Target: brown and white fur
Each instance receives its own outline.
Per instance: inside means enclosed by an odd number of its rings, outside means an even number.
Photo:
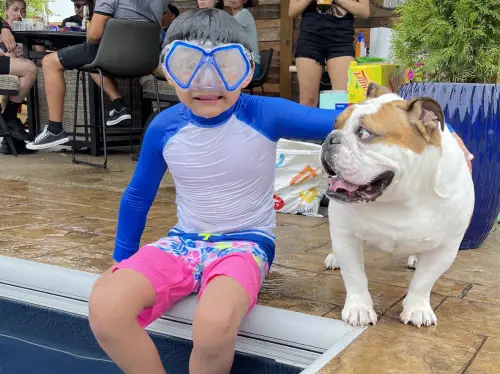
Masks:
[[[329,210],[332,253],[325,259],[325,266],[332,269],[340,267],[347,294],[341,318],[355,327],[377,322],[364,268],[364,245],[374,246],[386,252],[409,256],[408,264],[416,269],[403,304],[403,311],[399,317],[405,323],[410,322],[417,326],[437,324],[437,320],[430,303],[431,290],[438,278],[452,265],[472,215],[474,203],[474,187],[463,152],[445,124],[442,111],[438,103],[432,99],[422,97],[407,101],[383,87],[371,84],[368,90],[367,100],[349,108],[337,118],[334,129],[323,145],[321,159],[325,171],[331,176],[327,195],[330,199]]]

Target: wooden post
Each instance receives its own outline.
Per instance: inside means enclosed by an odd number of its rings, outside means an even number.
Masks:
[[[280,89],[280,97],[288,99],[291,99],[292,95],[292,77],[289,68],[293,62],[293,19],[288,15],[289,5],[289,0],[281,0],[280,15]]]

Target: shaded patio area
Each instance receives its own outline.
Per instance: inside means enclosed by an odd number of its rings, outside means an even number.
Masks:
[[[323,369],[320,373],[498,373],[500,365],[500,284],[500,230],[495,229],[481,249],[460,252],[453,266],[436,284],[431,300],[438,316],[438,327],[420,328],[402,325],[397,319],[405,293],[413,272],[405,267],[406,259],[370,249],[366,253],[366,267],[375,308],[379,315],[379,323],[366,331]],[[40,153],[21,157],[0,157],[0,254],[98,273],[110,267],[115,233],[117,212],[121,194],[136,167],[129,154],[111,154],[109,168],[104,170],[71,164],[71,154],[59,153]],[[260,295],[259,304],[338,319],[346,295],[339,271],[324,271],[322,262],[331,249],[327,219],[279,214],[278,219],[276,260]],[[161,238],[176,221],[175,193],[171,179],[167,174],[148,217],[148,223],[142,239],[143,244]]]

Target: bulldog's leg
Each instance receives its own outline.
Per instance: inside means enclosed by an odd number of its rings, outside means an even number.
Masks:
[[[449,243],[437,249],[422,253],[418,255],[418,263],[412,280],[410,284],[408,293],[403,302],[403,311],[400,316],[401,320],[406,324],[410,322],[418,327],[423,326],[437,325],[437,319],[432,309],[430,302],[430,296],[432,288],[441,275],[451,266],[455,259],[458,251],[459,243]]]
[[[347,293],[346,300],[342,313],[342,318],[345,322],[355,326],[364,326],[371,323],[376,324],[377,320],[377,316],[373,308],[373,302],[368,289],[368,281],[364,269],[364,256],[363,241],[349,237],[339,237],[334,235],[335,240],[333,244],[334,258],[340,268]]]

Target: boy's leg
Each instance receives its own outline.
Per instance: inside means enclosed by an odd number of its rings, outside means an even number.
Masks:
[[[91,296],[89,304],[89,321],[96,338],[103,349],[116,364],[126,373],[141,373],[141,371],[154,374],[164,374],[165,372],[158,353],[148,334],[137,322],[137,317],[144,308],[150,307],[154,304],[156,295],[152,285],[142,274],[130,269],[124,269],[110,275],[96,286]]]
[[[196,311],[193,323],[193,349],[190,361],[190,374],[220,374],[229,373],[234,359],[235,345],[238,330],[243,319],[247,313],[256,304],[257,298],[267,266],[265,260],[260,261],[260,267],[251,253],[232,253],[211,263],[204,271],[203,279],[198,307]]]
[[[127,374],[164,374],[165,372],[156,348],[144,328],[159,317],[178,301],[193,292],[194,282],[192,271],[186,264],[185,260],[163,251],[153,246],[145,246],[137,253],[128,259],[121,262],[113,269],[113,273],[104,274],[96,283],[91,295],[89,303],[89,317],[90,325],[95,336],[102,348],[117,365]]]

